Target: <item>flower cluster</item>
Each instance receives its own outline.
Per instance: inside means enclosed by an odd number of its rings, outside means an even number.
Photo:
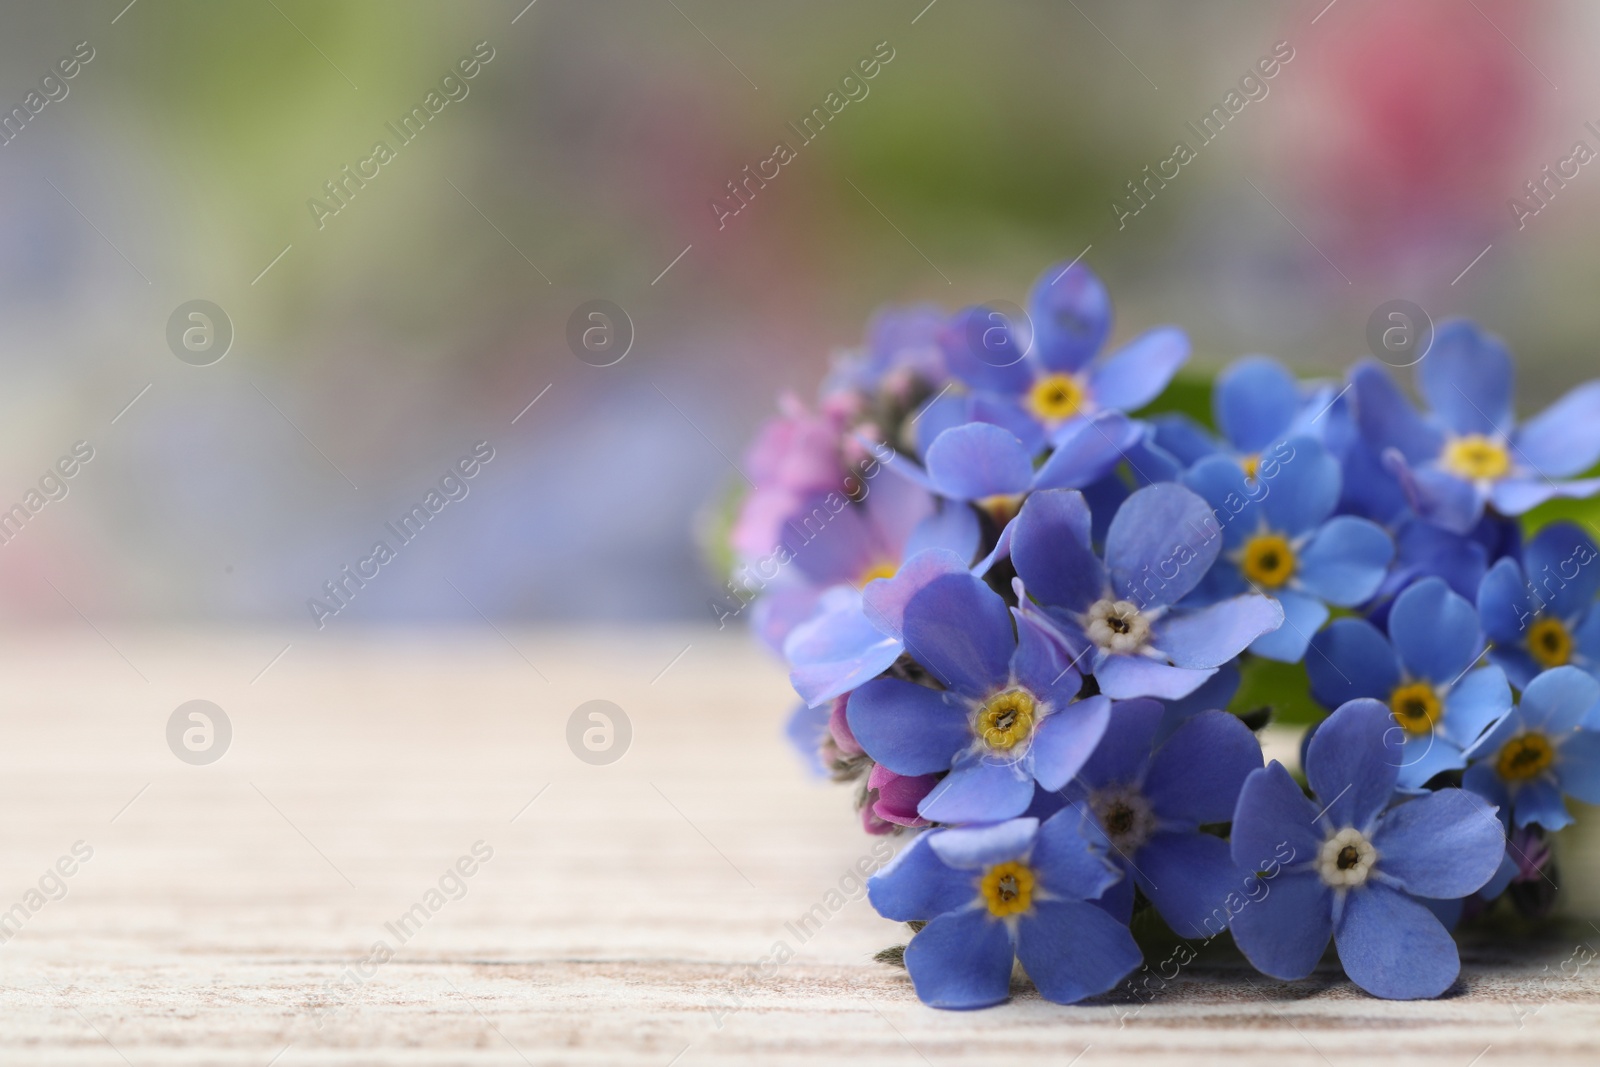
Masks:
[[[1111,992],[1142,964],[1136,916],[1158,917],[1180,938],[1205,941],[1226,931],[1257,969],[1284,980],[1308,976],[1332,943],[1347,977],[1385,998],[1437,997],[1459,976],[1452,926],[1506,896],[1548,907],[1550,894],[1516,889],[1549,877],[1544,836],[1571,821],[1565,798],[1600,803],[1600,549],[1579,524],[1524,519],[1538,504],[1600,492],[1600,382],[1587,383],[1521,426],[1513,423],[1510,358],[1500,343],[1465,320],[1441,324],[1416,373],[1420,412],[1381,364],[1359,363],[1344,382],[1303,382],[1270,357],[1243,357],[1216,376],[1209,423],[1160,401],[1191,353],[1181,329],[1156,326],[1106,355],[1112,305],[1099,278],[1077,263],[1044,272],[1021,315],[917,307],[882,314],[861,350],[839,359],[815,412],[791,396],[746,458],[756,489],[741,501],[730,538],[737,563],[719,619],[751,605],[756,633],[784,658],[801,699],[789,735],[823,772],[854,783],[864,829],[908,839],[869,887],[873,906],[916,931],[901,957],[920,998],[935,1007],[974,1008],[1006,1000],[1019,968],[1045,998],[1065,1003]],[[1297,771],[1264,759],[1257,733],[1271,712],[1240,711],[1242,678],[1293,677],[1325,712],[1306,732]]]

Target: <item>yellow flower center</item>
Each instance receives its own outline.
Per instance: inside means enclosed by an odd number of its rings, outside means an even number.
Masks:
[[[990,912],[993,916],[1002,918],[1030,911],[1036,876],[1029,867],[1019,861],[1009,861],[989,867],[980,881],[980,891]]]
[[[1538,776],[1552,764],[1554,757],[1554,750],[1546,736],[1540,733],[1526,733],[1512,739],[1502,746],[1496,761],[1497,772],[1502,779],[1509,782],[1521,782]]]
[[[1530,626],[1526,643],[1531,655],[1542,667],[1547,668],[1566,665],[1570,660],[1573,644],[1571,635],[1563,622],[1557,618],[1541,617]]]
[[[885,561],[873,564],[862,571],[857,580],[857,588],[863,588],[867,583],[879,579],[894,578],[898,571],[897,565]]]
[[[1253,481],[1257,479],[1261,462],[1261,457],[1259,453],[1253,453],[1240,457],[1240,465],[1247,479]]]
[[[994,695],[979,709],[975,729],[977,736],[992,749],[1002,751],[1011,749],[1031,736],[1036,716],[1037,706],[1033,696],[1023,689],[1011,689]]]
[[[1034,414],[1044,421],[1057,422],[1071,418],[1079,413],[1087,398],[1087,390],[1080,380],[1070,374],[1056,373],[1044,377],[1037,381],[1030,391],[1027,402]]]
[[[975,503],[992,518],[998,527],[1002,528],[1018,514],[1027,494],[998,494],[977,500]]]
[[[1241,560],[1241,570],[1251,581],[1270,588],[1282,587],[1293,576],[1297,563],[1295,552],[1286,538],[1277,534],[1265,534],[1254,537],[1246,543]]]
[[[1505,476],[1510,470],[1511,464],[1510,455],[1506,447],[1497,440],[1478,434],[1469,434],[1451,440],[1446,445],[1440,460],[1445,469],[1462,478],[1470,480],[1492,480]]]
[[[1395,719],[1408,734],[1415,736],[1427,735],[1442,716],[1442,703],[1433,688],[1426,681],[1402,684],[1394,689],[1390,698],[1390,706]]]

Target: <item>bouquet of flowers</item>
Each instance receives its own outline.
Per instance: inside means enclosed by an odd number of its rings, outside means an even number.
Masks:
[[[1440,996],[1459,976],[1454,926],[1498,906],[1539,915],[1552,904],[1548,834],[1572,822],[1566,798],[1600,804],[1600,549],[1580,524],[1528,516],[1540,504],[1600,492],[1600,478],[1582,477],[1600,458],[1600,380],[1582,385],[1530,422],[1514,422],[1511,361],[1502,343],[1466,320],[1441,323],[1415,365],[1420,412],[1378,361],[1358,363],[1345,382],[1301,381],[1270,357],[1248,356],[1226,367],[1197,405],[1193,381],[1176,377],[1191,353],[1185,333],[1165,325],[1105,355],[1112,308],[1101,280],[1078,262],[1044,272],[1021,310],[909,308],[881,313],[861,350],[837,361],[814,410],[788,396],[748,453],[752,490],[731,512],[732,579],[713,607],[722,623],[746,609],[760,639],[783,656],[801,700],[789,736],[828,774],[852,783],[865,831],[904,836],[903,848],[868,884],[871,905],[914,935],[879,958],[903,965],[924,1003],[969,1009],[1005,1001],[1018,967],[1045,998],[1067,1004],[1114,990],[1144,963],[1139,932],[1163,925],[1186,944],[1228,933],[1252,966],[1282,980],[1307,977],[1333,943],[1345,975],[1371,995],[1402,999]],[[1265,759],[1257,734],[1274,714],[1308,726],[1294,769]]]

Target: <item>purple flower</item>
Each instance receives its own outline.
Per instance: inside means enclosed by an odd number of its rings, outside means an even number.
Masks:
[[[934,578],[911,597],[903,612],[903,635],[906,652],[945,688],[937,689],[888,676],[867,682],[850,695],[847,713],[849,728],[868,756],[899,775],[916,776],[951,771],[918,805],[919,815],[931,821],[953,823],[1004,819],[1023,814],[1033,798],[1035,780],[1047,789],[1059,789],[1078,772],[1105,730],[1110,702],[1102,696],[1074,703],[1082,680],[1058,647],[1033,621],[1014,615],[999,595],[970,573],[950,573]]]
[[[1470,602],[1450,591],[1442,579],[1430,578],[1414,584],[1396,598],[1388,615],[1388,638],[1365,619],[1339,618],[1314,637],[1305,664],[1314,697],[1328,709],[1361,697],[1384,701],[1391,710],[1404,755],[1397,773],[1402,788],[1417,789],[1441,771],[1462,768],[1483,743],[1484,734],[1509,712],[1513,701],[1504,673],[1497,665],[1476,667],[1486,647],[1477,614]]]
[[[1564,794],[1588,803],[1600,803],[1600,681],[1575,667],[1556,667],[1534,678],[1523,692],[1519,706],[1506,717],[1476,751],[1482,757],[1466,771],[1463,785],[1497,804],[1508,824],[1520,829],[1534,824],[1553,832],[1573,822],[1564,804]]]
[[[1542,670],[1571,664],[1600,676],[1600,611],[1595,610],[1596,591],[1600,591],[1600,549],[1576,524],[1561,522],[1543,528],[1524,548],[1522,564],[1511,558],[1500,559],[1484,577],[1477,591],[1477,603],[1485,629],[1493,643],[1489,654],[1516,686],[1524,687]]]
[[[1178,484],[1157,484],[1135,491],[1118,510],[1107,531],[1104,563],[1090,545],[1091,516],[1082,494],[1072,491],[1035,492],[1022,507],[1011,537],[1011,557],[1024,588],[1043,607],[1024,606],[1028,615],[1043,615],[1077,660],[1085,659],[1102,692],[1117,699],[1151,696],[1174,699],[1189,695],[1255,639],[1283,623],[1283,612],[1273,600],[1256,594],[1240,595],[1200,609],[1178,609],[1173,606],[1198,585],[1222,549],[1222,534],[1205,500]]]
[[[879,913],[889,919],[927,922],[906,948],[905,963],[919,998],[930,1006],[954,1009],[982,1008],[1008,1000],[1014,961],[1020,961],[1044,999],[1069,1004],[1110,990],[1139,964],[1142,956],[1127,927],[1090,902],[1118,880],[1118,871],[1090,839],[1099,837],[1074,809],[1066,809],[1042,823],[1027,817],[982,827],[934,830],[923,833],[868,881],[868,897]]]
[[[1417,367],[1418,385],[1434,411],[1429,418],[1419,416],[1383,369],[1373,363],[1362,364],[1353,374],[1355,404],[1362,436],[1404,485],[1413,507],[1423,518],[1460,533],[1471,531],[1488,504],[1503,515],[1519,515],[1554,497],[1588,497],[1600,490],[1600,478],[1573,479],[1600,460],[1600,381],[1591,381],[1573,390],[1539,416],[1517,428],[1512,407],[1512,367],[1503,343],[1463,319],[1441,324],[1431,349]]]
[[[1226,897],[1245,886],[1245,874],[1235,866],[1225,839],[1198,830],[1201,825],[1229,822],[1245,778],[1263,765],[1260,745],[1246,725],[1229,712],[1205,711],[1187,720],[1163,742],[1157,743],[1164,710],[1154,699],[1114,703],[1107,731],[1087,764],[1060,794],[1086,814],[1111,848],[1111,858],[1128,876],[1107,891],[1101,905],[1124,923],[1131,917],[1134,884],[1140,888],[1173,930],[1186,939],[1213,936],[1227,925]]]
[[[1391,738],[1389,709],[1372,700],[1356,700],[1339,708],[1311,737],[1305,765],[1314,798],[1309,800],[1278,761],[1252,773],[1244,784],[1233,820],[1231,848],[1234,861],[1247,871],[1258,871],[1286,842],[1295,857],[1232,917],[1233,939],[1257,970],[1286,981],[1305,977],[1316,967],[1332,937],[1346,975],[1361,988],[1386,1000],[1437,997],[1449,988],[1459,973],[1459,955],[1449,932],[1419,898],[1455,900],[1479,890],[1498,872],[1505,851],[1503,835],[1493,807],[1465,789],[1443,789],[1392,807],[1399,753]]]

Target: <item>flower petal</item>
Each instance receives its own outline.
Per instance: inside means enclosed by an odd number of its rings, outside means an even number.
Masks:
[[[1325,820],[1334,828],[1355,827],[1364,831],[1384,808],[1394,792],[1398,767],[1402,760],[1397,729],[1387,706],[1375,700],[1361,699],[1343,705],[1319,726],[1309,741],[1305,763],[1308,781],[1318,801],[1326,805]]]
[[[1111,329],[1112,313],[1109,295],[1099,277],[1080,261],[1061,268],[1053,266],[1040,275],[1029,294],[1028,315],[1033,325],[1034,344],[1038,361],[1052,370],[1075,371],[1088,362],[1103,344]]]
[[[1265,895],[1252,899],[1232,917],[1230,928],[1234,941],[1253,966],[1269,976],[1284,980],[1302,979],[1313,971],[1324,954],[1333,931],[1331,892],[1315,873],[1282,873],[1271,879],[1261,879],[1259,884],[1266,887]]]
[[[1590,608],[1600,590],[1600,566],[1591,566],[1600,556],[1600,548],[1576,523],[1557,522],[1543,528],[1529,540],[1524,549],[1523,558],[1526,572],[1531,578],[1523,597],[1532,601],[1536,614],[1542,614],[1565,620],[1576,618]]]
[[[1194,492],[1173,483],[1160,483],[1135,491],[1117,512],[1108,529],[1105,558],[1112,586],[1121,597],[1135,601],[1144,609],[1171,605],[1193,590],[1222,549],[1220,538],[1214,535],[1215,520],[1207,503]]]
[[[1392,646],[1376,627],[1362,619],[1340,618],[1312,638],[1305,664],[1314,696],[1324,707],[1335,708],[1353,699],[1369,697],[1387,700],[1400,679],[1400,665]]]
[[[1253,640],[1248,647],[1249,651],[1264,658],[1289,663],[1299,663],[1304,657],[1312,637],[1328,619],[1329,612],[1320,599],[1293,591],[1282,591],[1274,598],[1283,612],[1283,624],[1275,630],[1270,631]]]
[[[992,825],[938,831],[930,836],[929,845],[942,862],[950,867],[968,871],[977,870],[1022,857],[1034,842],[1039,826],[1038,820],[1030,818],[1016,818]]]
[[[1126,412],[1134,412],[1148,404],[1162,393],[1173,376],[1190,356],[1190,342],[1185,333],[1176,327],[1164,326],[1144,333],[1110,356],[1092,372],[1091,394],[1101,407]]]
[[[1600,458],[1600,381],[1590,381],[1575,388],[1539,415],[1529,420],[1515,435],[1516,453],[1547,476],[1555,478],[1572,477],[1588,469]]]
[[[1418,386],[1435,413],[1457,434],[1499,435],[1509,431],[1512,418],[1512,369],[1510,357],[1500,341],[1464,319],[1439,324],[1430,350],[1417,367]]]
[[[1589,712],[1600,700],[1600,682],[1586,672],[1574,667],[1564,666],[1548,670],[1534,679],[1523,692],[1520,704],[1521,716],[1530,729],[1552,734],[1563,734],[1579,726]]]
[[[1387,372],[1376,363],[1369,361],[1357,366],[1351,374],[1352,391],[1361,435],[1369,447],[1380,454],[1389,449],[1397,449],[1409,463],[1420,463],[1436,458],[1443,446],[1443,438],[1439,431],[1424,422]]]
[[[1512,709],[1512,698],[1509,685],[1501,668],[1492,665],[1470,671],[1453,687],[1445,698],[1444,713],[1441,730],[1459,749],[1470,752],[1488,730],[1492,729]]]
[[[1525,640],[1527,628],[1537,614],[1522,568],[1514,558],[1506,557],[1497,561],[1484,576],[1478,588],[1477,605],[1481,622],[1489,638],[1498,645],[1520,644]]]
[[[991,821],[1019,816],[1029,808],[1034,794],[1034,778],[1023,763],[1000,760],[985,755],[958,760],[948,775],[919,803],[918,812],[922,817],[936,822],[953,823]]]
[[[1586,499],[1600,492],[1600,477],[1558,482],[1554,482],[1536,472],[1509,476],[1493,484],[1489,493],[1489,502],[1503,515],[1519,516],[1548,501],[1555,499]]]
[[[1332,519],[1320,528],[1299,554],[1298,580],[1303,587],[1328,603],[1349,608],[1363,603],[1378,590],[1395,556],[1395,544],[1385,530],[1371,521],[1354,516],[1342,515]]]
[[[919,999],[933,1007],[951,1009],[976,1009],[1000,1003],[1009,998],[1014,951],[1007,928],[982,908],[938,916],[913,937],[905,952],[904,961]]]
[[[913,597],[935,579],[945,575],[968,574],[966,561],[957,553],[941,548],[931,548],[909,557],[892,578],[880,578],[867,583],[861,593],[863,611],[872,624],[884,633],[899,639],[903,637],[905,607]]]
[[[909,559],[922,552],[931,549],[943,549],[951,552],[965,560],[971,560],[979,547],[980,527],[974,511],[969,507],[948,501],[937,514],[925,518],[912,529],[903,549],[903,558]]]
[[[1585,729],[1578,731],[1567,738],[1558,749],[1556,769],[1563,792],[1587,804],[1600,804],[1600,732]]]
[[[879,675],[897,660],[902,650],[901,641],[884,633],[869,622],[863,610],[859,594],[846,588],[838,591],[846,595],[835,601],[825,601],[823,610],[791,631],[784,643],[783,654],[791,666],[790,681],[801,697],[814,706],[850,691]]]
[[[1427,907],[1399,891],[1370,881],[1363,887],[1348,893],[1334,937],[1345,974],[1359,987],[1380,998],[1404,1000],[1438,997],[1451,987],[1460,971],[1456,945],[1450,934]]]
[[[1011,541],[1011,557],[1029,592],[1042,603],[1080,612],[1104,595],[1108,583],[1103,566],[1089,546],[1091,516],[1082,494],[1072,490],[1048,490],[1029,495],[1015,521]]]
[[[1245,900],[1244,891],[1255,878],[1254,872],[1244,872],[1233,863],[1227,842],[1216,836],[1194,832],[1164,832],[1155,834],[1133,858],[1136,882],[1169,926],[1178,936],[1197,940],[1214,936],[1227,926],[1232,912],[1225,901],[1233,894],[1236,904]]]
[[[945,913],[965,908],[980,898],[972,872],[953,869],[942,862],[929,846],[930,840],[938,831],[920,833],[887,864],[868,879],[867,892],[874,909],[885,918],[897,921],[925,921]]]
[[[1010,611],[1002,598],[979,578],[963,573],[937,576],[911,598],[904,610],[904,638],[907,651],[945,686],[971,697],[983,697],[1008,678],[1010,659],[1016,647]]]
[[[1233,816],[1229,847],[1236,865],[1245,871],[1273,870],[1272,864],[1289,867],[1316,859],[1323,835],[1314,824],[1317,810],[1281,763],[1275,760],[1263,768],[1251,772],[1243,782]]]
[[[1505,851],[1505,837],[1493,806],[1473,792],[1448,787],[1399,805],[1380,817],[1372,839],[1380,857],[1374,871],[1414,896],[1446,899],[1464,897],[1478,890],[1496,874]]]
[[[1033,473],[1031,458],[1023,443],[1007,430],[987,423],[974,422],[943,431],[929,447],[926,456],[926,466],[929,478],[939,493],[957,500],[979,500],[990,496],[1021,493],[1028,489]]]
[[[1184,723],[1169,737],[1151,759],[1144,792],[1156,813],[1164,820],[1198,825],[1231,821],[1244,780],[1263,766],[1262,748],[1253,733],[1236,715],[1223,711],[1204,711]]]
[[[1284,621],[1284,612],[1276,600],[1256,594],[1244,594],[1207,607],[1188,611],[1175,611],[1165,616],[1153,627],[1152,641],[1176,666],[1194,669],[1214,668],[1234,658],[1261,635],[1277,629]]]
[[[899,775],[922,775],[950,768],[953,756],[972,741],[967,711],[953,696],[895,678],[880,678],[866,683],[850,695],[847,707],[847,724],[858,742],[867,754]]]
[[[1390,613],[1388,626],[1391,639],[1404,665],[1413,676],[1441,685],[1448,685],[1480,657],[1485,649],[1484,638],[1475,608],[1464,598],[1452,592],[1442,579],[1429,578],[1413,584],[1397,597]]]
[[[1142,955],[1128,928],[1094,905],[1079,902],[1042,902],[1019,921],[1017,955],[1042,997],[1055,1003],[1070,1004],[1111,990],[1140,964]]]
[[[1182,484],[1201,496],[1212,508],[1211,526],[1220,526],[1224,543],[1228,548],[1235,548],[1244,543],[1257,528],[1255,502],[1264,491],[1260,483],[1250,484],[1237,460],[1225,455],[1213,455],[1201,459],[1181,477]]]
[[[1141,785],[1145,780],[1155,738],[1163,713],[1162,705],[1156,700],[1137,699],[1120,701],[1109,706],[1109,722],[1099,743],[1078,775],[1080,782],[1091,789],[1117,784]]]
[[[1053,896],[1065,899],[1084,900],[1097,898],[1123,878],[1120,869],[1106,857],[1102,843],[1103,836],[1095,825],[1078,808],[1068,806],[1040,825],[1030,862],[1042,886]]]
[[[1119,413],[1105,413],[1086,419],[1079,419],[1058,443],[1054,452],[1033,477],[1033,487],[1038,490],[1055,489],[1081,489],[1108,475],[1126,455],[1126,451],[1137,443],[1143,432],[1139,427]]]
[[[1234,447],[1243,453],[1258,453],[1286,434],[1301,403],[1299,387],[1293,375],[1277,360],[1264,356],[1249,356],[1234,361],[1219,374],[1213,390],[1213,405],[1216,425]]]
[[[1042,787],[1052,791],[1061,789],[1079,773],[1105,734],[1112,712],[1111,701],[1102,694],[1067,705],[1045,718],[1032,741],[1033,770],[1035,778]]]
[[[1286,443],[1291,450],[1289,457],[1278,459],[1275,476],[1268,476],[1264,463],[1260,484],[1267,490],[1262,498],[1262,506],[1273,529],[1292,535],[1302,534],[1320,525],[1333,513],[1341,494],[1342,478],[1340,464],[1318,440],[1308,437],[1297,437]]]
[[[1514,824],[1519,829],[1535,824],[1547,831],[1557,831],[1573,823],[1573,818],[1566,806],[1559,788],[1552,781],[1535,779],[1524,783],[1516,790],[1513,798]]]
[[[1192,693],[1216,673],[1216,668],[1196,670],[1164,664],[1143,656],[1109,655],[1097,662],[1093,672],[1102,693],[1116,700],[1152,697],[1163,699],[1179,699]]]

